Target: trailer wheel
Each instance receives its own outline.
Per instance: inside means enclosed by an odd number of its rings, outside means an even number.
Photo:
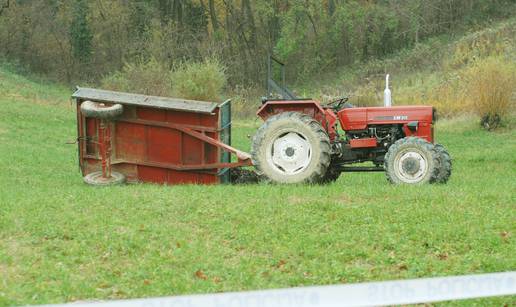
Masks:
[[[295,112],[285,112],[270,117],[258,130],[253,139],[252,150],[252,158],[257,174],[265,180],[276,183],[317,183],[321,182],[330,163],[330,143],[328,135],[319,122],[307,115]]]
[[[89,101],[84,101],[81,105],[80,109],[82,114],[87,117],[97,118],[104,119],[112,119],[117,117],[123,113],[123,106],[120,104],[116,104],[109,106],[102,103],[95,102]]]
[[[116,172],[111,172],[111,177],[106,179],[102,177],[102,173],[103,172],[99,171],[98,172],[94,172],[87,175],[83,178],[84,182],[90,185],[97,186],[105,186],[118,185],[124,183],[126,179],[124,175],[120,173]]]
[[[418,184],[433,183],[437,181],[439,170],[439,155],[432,144],[423,139],[415,137],[407,137],[396,141],[389,149],[384,160],[384,166],[387,178],[391,183],[398,184]]]
[[[435,147],[435,150],[438,154],[439,163],[439,167],[437,176],[436,183],[446,183],[451,175],[452,169],[452,161],[451,157],[448,152],[443,145],[439,144],[435,144],[434,149]]]

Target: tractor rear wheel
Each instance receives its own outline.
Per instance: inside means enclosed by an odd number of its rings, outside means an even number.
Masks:
[[[437,182],[440,164],[439,159],[439,155],[435,149],[434,145],[423,139],[415,137],[406,137],[395,142],[389,149],[384,159],[384,166],[387,178],[391,183],[398,184],[421,184]]]
[[[337,181],[341,174],[341,172],[337,169],[334,167],[333,163],[330,163],[326,173],[321,180],[320,183],[324,184],[328,184]]]
[[[317,183],[321,182],[330,163],[330,141],[328,135],[319,122],[308,115],[296,112],[285,112],[269,117],[258,130],[253,139],[252,150],[252,159],[258,175],[268,181],[278,183]]]
[[[451,157],[448,152],[443,145],[439,144],[435,144],[434,148],[438,154],[439,164],[439,168],[437,176],[436,183],[445,183],[448,181],[452,171],[452,161]]]

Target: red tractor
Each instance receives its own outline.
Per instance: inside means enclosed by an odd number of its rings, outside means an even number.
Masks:
[[[385,171],[388,181],[397,184],[446,183],[451,174],[451,157],[441,144],[435,144],[434,135],[435,110],[429,106],[413,106],[355,107],[349,103],[347,98],[342,98],[326,105],[312,99],[298,99],[284,86],[284,64],[271,57],[269,61],[268,96],[274,90],[285,99],[264,98],[257,114],[265,121],[253,138],[252,151],[252,160],[258,174],[266,180],[279,183],[324,183],[336,180],[341,172],[374,171]],[[271,61],[281,64],[283,84],[279,85],[271,77]],[[371,166],[363,166],[363,162],[370,162]],[[349,166],[359,162],[361,166]]]

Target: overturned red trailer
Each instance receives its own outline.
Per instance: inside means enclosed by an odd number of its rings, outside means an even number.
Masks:
[[[227,183],[230,179],[230,168],[252,165],[250,155],[231,147],[231,104],[230,100],[221,103],[187,100],[134,94],[78,87],[72,97],[76,101],[79,165],[86,183],[97,185],[106,185],[124,182],[148,182],[164,184],[181,184],[185,183],[208,184]],[[235,154],[236,158],[232,163],[231,154]]]

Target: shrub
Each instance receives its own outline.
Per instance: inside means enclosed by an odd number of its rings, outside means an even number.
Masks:
[[[260,98],[264,96],[263,90],[255,87],[247,87],[238,85],[226,91],[227,97],[230,97],[232,101],[232,116],[240,118],[255,118],[256,109],[257,110],[261,103],[261,99]]]
[[[172,89],[174,95],[183,98],[197,100],[216,101],[221,99],[222,91],[226,84],[225,68],[218,60],[206,60],[203,62],[184,62],[176,67],[171,75]]]
[[[381,106],[383,103],[383,92],[385,85],[382,81],[382,77],[367,78],[367,83],[355,89],[350,95],[350,102],[355,105],[360,107],[371,106]]]
[[[495,57],[497,58],[488,58],[477,62],[463,72],[466,86],[466,97],[474,108],[475,112],[481,117],[481,124],[488,130],[495,129],[509,112],[513,96],[516,89],[516,67],[513,63],[503,60],[503,58]]]
[[[452,51],[449,57],[447,57],[443,64],[445,68],[450,69],[459,68],[474,62],[478,59],[494,56],[501,56],[510,52],[514,45],[516,34],[516,20],[512,20],[493,28],[488,28],[465,36],[455,43]]]
[[[138,93],[147,95],[166,96],[171,95],[170,72],[164,67],[165,66],[152,57],[150,60],[139,60],[135,63],[126,63],[121,71],[115,73],[107,77],[102,80],[102,87],[106,89]]]

